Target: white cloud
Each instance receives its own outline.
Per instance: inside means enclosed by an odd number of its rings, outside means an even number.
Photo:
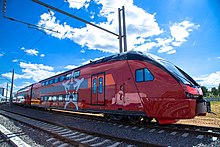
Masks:
[[[17,61],[19,60],[16,59],[12,60],[12,62],[19,62]]]
[[[22,78],[26,79],[30,79],[30,77],[22,75],[21,75],[14,73],[14,80],[19,79],[24,79]],[[2,76],[8,79],[8,81],[11,81],[12,77],[12,72],[10,72],[2,74]]]
[[[38,56],[38,52],[39,53],[37,50],[33,49],[29,49],[24,51],[29,55],[33,55]]]
[[[84,6],[87,8],[89,6],[85,4],[87,4],[91,1],[89,0],[77,0],[79,1],[75,0],[74,1],[72,0],[65,0],[69,3],[69,7],[71,8],[75,8],[78,9]]]
[[[176,53],[176,50],[171,50],[166,53],[168,54],[172,54]]]
[[[174,46],[179,46],[183,43],[187,41],[186,38],[187,40],[187,36],[188,38],[190,34],[188,34],[194,30],[194,29],[198,29],[199,25],[195,25],[195,24],[189,21],[183,21],[180,23],[174,23],[170,28],[171,36],[176,40],[173,43]]]
[[[46,66],[42,64],[34,64],[28,63],[20,62],[20,66],[21,68],[32,69],[36,70],[39,69],[50,71],[53,71],[54,70],[53,67],[49,66]]]
[[[28,49],[25,49],[25,47],[21,47],[21,51],[22,50],[28,55],[34,56],[38,56],[39,53],[40,52],[35,49],[30,49],[32,48]],[[40,57],[44,57],[46,55],[44,54],[40,54]]]
[[[79,52],[84,53],[85,53],[85,50],[84,49],[80,49],[82,50]]]
[[[18,86],[14,85],[14,91],[16,91],[20,89],[30,85],[34,83],[28,82],[22,82],[22,84]]]
[[[176,53],[176,49],[173,48],[180,46],[185,42],[186,42],[188,37],[189,37],[190,33],[191,32],[196,29],[198,29],[199,25],[195,25],[195,24],[189,21],[183,21],[179,23],[175,23],[171,25],[170,30],[170,36],[167,38],[158,38],[154,39],[157,41],[157,47],[159,47],[158,53],[163,53],[172,54]]]
[[[20,62],[19,66],[22,68],[22,74],[19,74],[15,73],[14,76],[15,81],[17,79],[31,79],[35,81],[36,82],[37,82],[43,79],[47,78],[56,74],[59,74],[57,73],[53,72],[54,68],[50,66],[46,66],[42,64],[36,64]],[[7,78],[11,79],[12,75],[11,71],[10,73],[6,73],[1,75]]]
[[[166,52],[175,51],[175,49],[174,51],[172,46],[164,45],[166,46],[162,46],[158,51],[160,53]]]
[[[138,44],[141,42],[137,39],[141,37],[141,39],[146,41],[148,36],[149,37],[161,34],[164,31],[160,29],[158,23],[156,22],[155,15],[157,14],[150,14],[142,9],[138,7],[133,4],[133,0],[125,0],[117,1],[119,0],[106,1],[102,1],[96,0],[95,2],[103,6],[98,15],[106,18],[107,22],[101,22],[95,25],[100,26],[109,30],[116,33],[118,32],[118,15],[117,8],[121,8],[124,5],[126,9],[126,16],[127,34],[128,50],[134,49],[137,46],[143,50],[141,46],[145,44],[145,42]],[[41,19],[38,24],[39,25],[51,29],[55,31],[59,31],[61,33],[56,33],[47,31],[45,32],[49,34],[60,39],[65,39],[67,38],[77,43],[83,47],[85,46],[89,49],[98,50],[105,52],[111,52],[113,53],[118,52],[118,41],[117,36],[115,36],[93,27],[94,26],[87,25],[82,28],[74,28],[66,23],[61,24],[59,20],[55,17],[54,12],[50,13],[45,13],[41,15]],[[76,5],[72,6],[70,7],[79,8],[83,5],[78,6]],[[113,7],[117,9],[110,9],[106,7]],[[84,0],[81,4],[85,2]]]
[[[5,54],[2,53],[0,53],[0,57],[1,57]]]
[[[68,70],[73,69],[79,67],[75,65],[68,65],[63,68],[68,69],[70,69]]]
[[[177,52],[175,48],[179,46],[186,42],[191,32],[200,26],[189,21],[185,20],[181,22],[171,24],[170,29],[164,32],[163,28],[160,28],[158,23],[155,17],[157,13],[151,14],[139,7],[133,4],[133,0],[107,0],[103,1],[99,0],[95,0],[96,4],[102,5],[99,14],[97,14],[90,12],[91,14],[106,18],[106,20],[95,24],[99,26],[107,29],[113,32],[118,33],[118,13],[117,8],[122,8],[120,7],[125,6],[126,17],[127,35],[127,42],[128,50],[148,51],[154,47],[158,48],[158,52],[161,53],[173,54]],[[108,33],[93,27],[94,26],[87,25],[81,28],[74,28],[65,22],[62,24],[56,17],[54,11],[49,13],[45,13],[40,16],[41,18],[37,25],[51,29],[52,29],[61,33],[54,33],[54,32],[45,30],[46,33],[57,38],[62,39],[69,39],[73,41],[83,47],[87,47],[91,50],[99,50],[104,52],[108,52],[115,53],[119,51],[118,41],[117,37]],[[69,7],[79,9],[84,6],[85,3],[88,8],[90,0],[76,1],[72,1],[68,0]],[[168,32],[168,35],[164,35],[164,34]],[[151,41],[148,39],[151,38]]]
[[[40,57],[43,57],[41,58],[45,57],[45,54],[41,54]]]
[[[197,77],[195,77],[195,80],[200,84],[203,86],[206,86],[207,88],[218,87],[218,86],[220,83],[220,71],[216,71],[216,72],[210,74]]]

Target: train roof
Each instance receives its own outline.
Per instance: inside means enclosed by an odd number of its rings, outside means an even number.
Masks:
[[[107,57],[105,57],[95,61],[92,61],[88,64],[78,67],[79,68],[95,64],[103,63],[112,61],[129,60],[137,60],[146,61],[150,61],[156,63],[154,62],[158,62],[158,60],[166,60],[162,58],[152,54],[148,53],[143,53],[139,51],[127,51],[129,52],[115,54]]]
[[[47,78],[43,80],[39,81],[40,82],[50,79],[57,76],[62,75],[70,71],[80,69],[80,68],[92,65],[97,64],[108,62],[114,61],[127,60],[133,60],[150,61],[154,61],[154,62],[158,60],[156,59],[163,59],[155,55],[148,53],[145,54],[139,51],[127,51],[129,52],[115,54],[110,56],[99,59],[94,61],[90,61],[90,63],[83,65],[73,69],[67,71],[51,77]]]

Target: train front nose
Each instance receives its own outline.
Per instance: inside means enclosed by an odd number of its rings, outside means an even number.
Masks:
[[[205,101],[207,100],[202,99],[200,100],[196,100],[196,115],[199,116],[205,116],[208,111],[208,107],[207,107],[208,105],[210,110],[211,109],[210,104],[210,102]]]
[[[186,85],[186,97],[190,99],[196,99],[196,116],[205,116],[208,111],[208,113],[211,112],[211,107],[210,102],[205,100],[204,98],[203,100],[203,93],[200,87],[194,86],[193,87]]]

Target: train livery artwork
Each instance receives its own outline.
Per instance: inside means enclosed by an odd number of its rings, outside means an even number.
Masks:
[[[14,102],[29,106],[40,107],[50,109],[63,109],[80,112],[101,113],[108,119],[117,119],[119,120],[126,117],[131,123],[137,123],[141,120],[145,120],[150,122],[154,117],[160,124],[168,124],[173,123],[181,119],[189,119],[199,115],[206,115],[206,113],[210,111],[209,106],[210,103],[204,100],[202,91],[199,85],[187,74],[182,70],[170,62],[154,55],[148,53],[144,54],[140,52],[132,51],[124,53],[116,54],[96,61],[92,61],[88,64],[77,68],[43,80],[19,90],[16,95]],[[22,98],[22,101],[17,100]]]

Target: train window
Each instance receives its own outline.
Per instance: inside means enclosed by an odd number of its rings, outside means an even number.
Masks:
[[[80,71],[75,71],[74,74],[74,78],[76,78],[80,76]]]
[[[54,79],[51,79],[49,82],[49,84],[53,84],[54,83]]]
[[[150,71],[146,68],[142,69],[140,69],[136,70],[136,76],[135,74],[136,78],[136,82],[141,82],[150,81],[154,79],[154,78]]]
[[[49,83],[49,81],[47,81],[46,80],[45,85],[48,85]]]
[[[103,91],[103,78],[101,76],[99,79],[99,84],[98,91],[101,95]]]
[[[97,89],[96,84],[96,78],[94,78],[93,81],[93,93],[96,94],[96,87]]]
[[[57,96],[53,96],[53,101],[56,101],[57,100]]]
[[[42,82],[42,86],[45,86],[45,82]]]
[[[140,70],[136,70],[136,82],[140,82],[144,81],[144,78],[143,69],[138,69]]]
[[[58,100],[61,101],[63,100],[63,96],[61,95],[60,94]]]
[[[65,98],[65,101],[69,101],[69,97],[67,95]]]
[[[44,101],[44,97],[41,97],[41,101]]]
[[[60,82],[64,81],[65,77],[63,76],[62,75],[59,79]]]
[[[47,100],[51,101],[52,100],[52,96],[49,96],[49,99]]]
[[[154,78],[150,71],[146,68],[144,70],[144,77],[145,81],[150,81],[154,79]]]
[[[67,75],[65,75],[65,80],[69,80],[71,78],[71,74]]]
[[[58,77],[54,79],[54,83],[55,83],[59,82],[59,78]]]

